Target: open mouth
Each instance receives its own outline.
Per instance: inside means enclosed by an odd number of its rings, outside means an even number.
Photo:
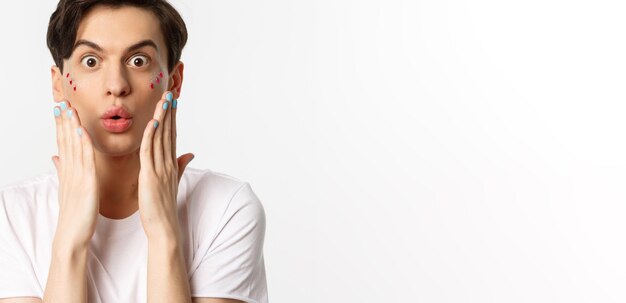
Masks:
[[[133,123],[133,119],[131,118],[124,118],[120,116],[111,116],[111,117],[104,119],[101,120],[102,126],[108,131],[112,133],[121,133],[125,131],[130,128]]]

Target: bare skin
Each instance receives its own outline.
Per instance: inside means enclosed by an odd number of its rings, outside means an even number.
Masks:
[[[139,210],[143,227],[148,239],[148,302],[192,302],[182,251],[176,207],[176,197],[181,174],[194,156],[188,153],[176,159],[175,103],[182,81],[183,64],[179,61],[171,71],[167,68],[167,51],[157,18],[150,11],[130,6],[118,8],[97,6],[84,16],[78,28],[74,51],[70,57],[64,60],[63,72],[57,66],[52,66],[53,93],[56,101],[63,105],[55,110],[59,155],[52,157],[59,177],[59,219],[53,242],[51,263],[43,302],[87,302],[86,264],[89,242],[95,231],[98,213],[113,218],[123,218]],[[130,128],[120,132],[108,130],[102,125],[102,116],[110,107],[122,107],[132,116]],[[163,85],[155,87],[148,84],[161,70]]]
[[[91,43],[77,46],[69,59],[64,60],[63,72],[54,65],[51,70],[54,100],[65,105],[63,109],[56,107],[57,143],[60,155],[52,157],[59,177],[59,221],[53,242],[51,262],[43,302],[87,302],[87,284],[86,273],[89,242],[94,233],[98,214],[115,219],[121,219],[139,211],[148,242],[148,275],[147,280],[148,302],[232,303],[241,301],[222,298],[191,298],[186,269],[181,247],[180,233],[176,211],[176,196],[181,175],[194,155],[188,154],[176,158],[176,108],[172,99],[178,99],[183,79],[183,64],[179,61],[172,70],[167,70],[167,50],[156,16],[146,10],[127,6],[116,8],[96,6],[81,21],[75,41],[85,40]],[[123,133],[111,133],[103,128],[100,117],[110,106],[122,106],[132,115],[133,125]],[[40,298],[10,298],[0,300],[3,303],[21,303],[42,302]],[[164,73],[162,85],[150,87],[149,82],[161,69]],[[154,46],[144,45],[135,49],[128,49],[141,41],[152,41]],[[72,77],[72,85],[68,84],[68,72]],[[158,122],[158,127],[153,127],[153,122]]]
[[[82,45],[77,47],[71,57],[64,61],[64,74],[55,65],[51,68],[53,83],[53,94],[58,103],[67,99],[80,115],[82,124],[93,138],[96,170],[99,189],[100,212],[103,216],[115,219],[125,218],[138,210],[138,200],[137,183],[140,167],[139,148],[144,127],[152,117],[154,109],[166,89],[172,90],[177,100],[183,77],[183,64],[179,62],[171,72],[167,73],[167,53],[163,35],[156,23],[155,17],[140,9],[130,10],[136,12],[147,19],[152,18],[145,26],[133,26],[121,28],[122,24],[113,24],[107,21],[112,19],[113,10],[102,10],[96,15],[93,11],[83,19],[77,33],[76,42],[82,39],[95,43],[103,48],[103,52],[96,51],[88,46]],[[133,116],[133,124],[127,132],[120,134],[108,134],[100,125],[100,116],[109,106],[126,106]],[[130,58],[134,53],[125,52],[126,47],[147,39],[154,41],[158,50],[146,45],[137,51],[150,57],[151,62],[139,68],[131,64],[115,64]],[[148,84],[155,73],[160,70],[166,71],[167,84],[151,89]],[[78,84],[75,92],[64,78],[70,72]],[[85,62],[92,53],[100,66],[89,68]],[[113,26],[117,26],[124,35],[114,35]]]

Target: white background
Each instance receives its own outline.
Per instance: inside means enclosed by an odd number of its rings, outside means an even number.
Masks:
[[[265,252],[270,302],[626,302],[626,243],[624,239],[626,146],[622,137],[625,127],[626,7],[622,1],[487,1],[312,0],[220,1],[173,1],[187,22],[190,39],[181,59],[186,63],[184,87],[179,110],[179,153],[195,152],[191,167],[212,169],[249,182],[265,206],[267,221]],[[57,153],[49,69],[53,61],[45,45],[46,26],[57,1],[38,1],[13,1],[5,3],[0,23],[2,66],[0,89],[4,96],[0,128],[0,184],[9,184],[55,168],[49,157]]]

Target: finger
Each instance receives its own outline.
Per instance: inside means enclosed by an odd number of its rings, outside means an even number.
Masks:
[[[176,120],[178,104],[178,100],[175,99],[172,104],[171,123],[171,147],[172,158],[175,164],[176,163],[177,163],[176,159],[177,153],[176,149],[177,133],[177,129]]]
[[[64,154],[61,154],[60,157],[64,172],[69,172],[73,171],[73,160],[74,158],[73,139],[70,119],[69,112],[71,108],[68,101],[64,101],[66,105],[64,110],[62,106],[62,112],[63,136],[64,140],[65,150]]]
[[[52,156],[52,158],[51,158],[56,169],[57,175],[58,180],[61,180],[61,172],[59,160],[59,157],[55,155],[56,156]]]
[[[85,169],[91,172],[95,172],[95,154],[94,154],[92,141],[90,135],[87,131],[83,126],[79,126],[77,129],[80,139],[81,143],[82,155],[82,162]]]
[[[163,144],[163,132],[165,127],[164,123],[165,117],[169,108],[170,104],[167,100],[162,100],[158,103],[159,107],[155,110],[157,111],[157,115],[156,119],[159,121],[158,126],[154,135],[154,138],[152,142],[152,150],[155,172],[159,173],[163,171],[162,168],[164,167]]]
[[[177,160],[179,168],[180,168],[178,172],[178,184],[180,184],[180,180],[184,172],[184,171],[188,165],[195,157],[195,155],[188,153],[178,158]]]
[[[65,153],[65,144],[63,126],[63,120],[61,108],[58,106],[54,106],[53,109],[53,113],[55,118],[57,146],[59,155],[64,155]]]
[[[68,116],[70,116],[71,134],[73,140],[72,143],[73,153],[74,157],[71,161],[75,161],[75,167],[84,167],[83,154],[83,145],[82,134],[84,131],[80,124],[80,118],[76,108],[68,108]]]
[[[148,124],[144,130],[143,137],[141,142],[140,151],[140,161],[142,170],[146,169],[149,172],[154,172],[154,168],[152,144],[155,133],[158,127],[158,119],[152,119]]]
[[[72,151],[73,157],[70,162],[74,168],[79,168],[81,171],[86,168],[90,168],[90,172],[95,173],[95,157],[92,146],[91,138],[86,130],[82,125],[80,115],[77,110],[70,105],[67,110],[67,116],[69,117],[70,131],[68,134],[72,140]]]
[[[163,151],[164,166],[167,165],[173,170],[176,166],[176,159],[172,156],[171,133],[171,128],[172,130],[171,124],[173,112],[173,101],[171,93],[166,98],[169,102],[168,107],[165,114],[164,121],[164,126],[162,132],[162,137],[163,143],[162,147]]]

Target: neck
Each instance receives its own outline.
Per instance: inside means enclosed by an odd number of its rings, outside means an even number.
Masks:
[[[106,217],[114,219],[120,219],[128,217],[138,210],[138,193],[137,189],[140,164],[139,151],[129,154],[121,156],[114,156],[106,155],[94,150],[96,158],[96,171],[99,184],[100,210],[100,214]]]

